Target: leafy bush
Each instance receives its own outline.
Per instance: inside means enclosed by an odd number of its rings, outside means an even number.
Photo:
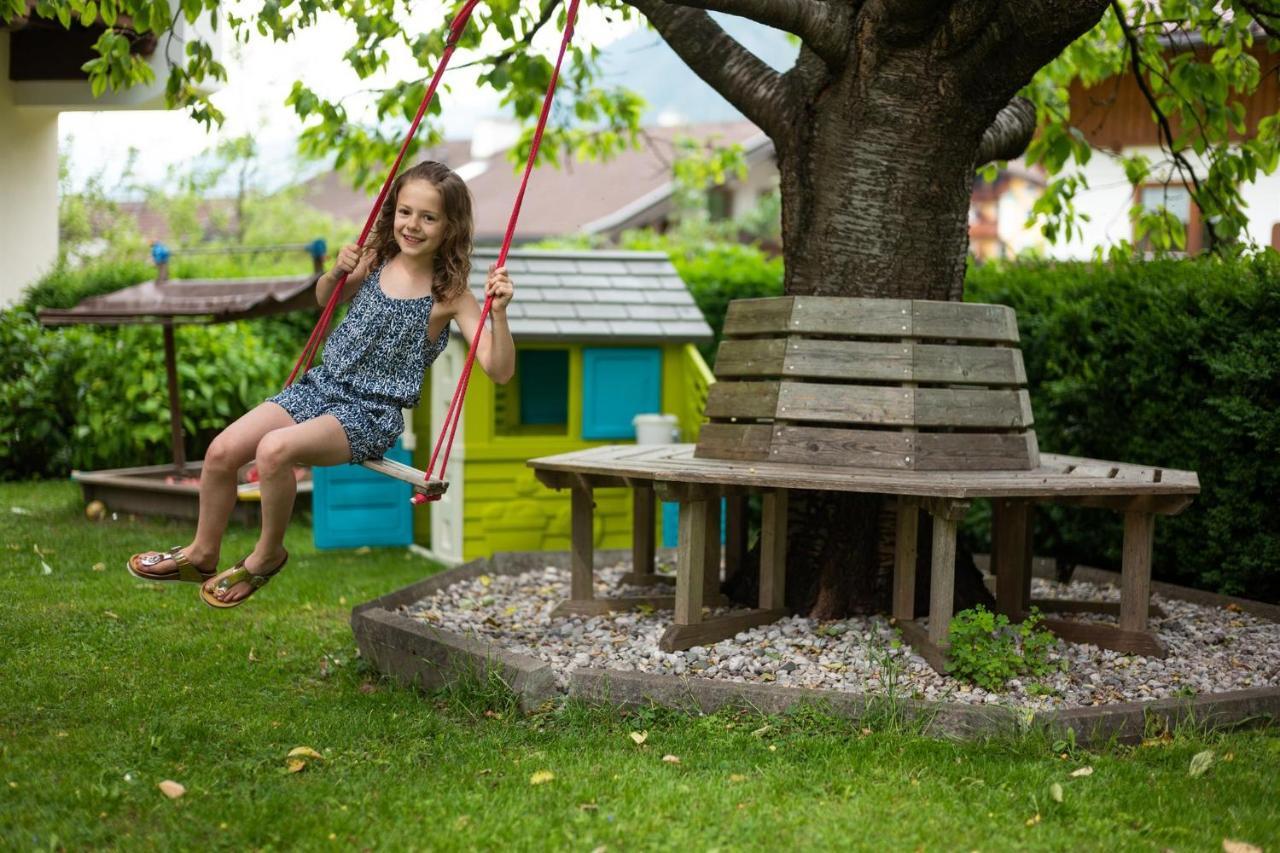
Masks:
[[[24,295],[23,305],[31,311],[41,308],[67,309],[72,307],[83,299],[111,292],[154,278],[155,270],[152,264],[139,260],[114,263],[92,263],[82,268],[73,268],[65,264],[60,265],[29,287]]]
[[[154,326],[41,328],[29,311],[14,310],[0,313],[0,365],[9,377],[0,387],[0,477],[63,476],[71,468],[92,469],[163,463],[171,457],[167,384],[161,330]],[[175,331],[180,392],[188,458],[200,458],[216,432],[279,388],[301,344],[277,348],[266,343],[268,333],[283,342],[289,335],[270,331],[280,326],[259,321],[208,326],[181,326]]]
[[[1156,524],[1155,572],[1159,578],[1268,601],[1280,601],[1280,516],[1273,509],[1280,489],[1280,255],[1270,251],[1241,261],[1206,259],[1150,262],[992,264],[971,269],[965,290],[968,301],[1002,303],[1016,309],[1039,441],[1043,451],[1195,470],[1203,490],[1186,512]],[[1118,566],[1122,539],[1117,513],[1055,507],[1042,512],[1036,545],[1082,563]]]
[[[956,613],[950,625],[947,672],[989,691],[1001,690],[1010,679],[1025,675],[1035,678],[1046,676],[1062,665],[1049,659],[1049,652],[1057,643],[1056,638],[1041,627],[1042,615],[1034,608],[1023,622],[1013,626],[1005,615],[992,613],[981,605]]]
[[[73,423],[65,401],[71,361],[57,338],[39,325],[32,313],[21,309],[0,312],[0,370],[5,378],[0,384],[0,471],[5,479],[25,478],[68,469],[71,457],[70,433]]]

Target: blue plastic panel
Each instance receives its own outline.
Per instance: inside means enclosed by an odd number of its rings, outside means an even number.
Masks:
[[[643,413],[659,413],[661,409],[662,353],[659,348],[599,348],[583,350],[584,383],[583,394],[583,419],[582,438],[587,439],[634,439],[635,432],[632,420],[635,415]]]
[[[677,502],[663,502],[661,504],[662,548],[678,548],[679,505]],[[727,501],[722,498],[721,503],[720,528],[720,538],[723,545],[725,541],[727,512]]]
[[[313,468],[313,537],[316,548],[323,549],[408,545],[413,541],[411,491],[409,484],[374,472],[357,465],[344,465]],[[398,444],[386,454],[386,458],[411,465],[411,454]]]

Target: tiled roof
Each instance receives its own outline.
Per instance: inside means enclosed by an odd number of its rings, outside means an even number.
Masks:
[[[506,265],[515,286],[515,297],[507,311],[514,338],[529,341],[549,340],[580,341],[607,339],[613,343],[710,342],[713,333],[666,254],[659,252],[542,250],[515,249],[509,252]],[[488,268],[497,258],[497,249],[482,247],[473,251],[471,286],[478,299],[483,301]]]

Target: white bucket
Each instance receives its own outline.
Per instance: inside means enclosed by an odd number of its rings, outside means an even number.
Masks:
[[[634,417],[632,422],[635,430],[637,444],[645,445],[666,444],[676,443],[679,437],[678,420],[676,416],[668,414],[639,414]]]

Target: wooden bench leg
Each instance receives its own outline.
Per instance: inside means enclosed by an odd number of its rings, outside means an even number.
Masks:
[[[668,578],[660,578],[655,573],[656,540],[655,540],[656,500],[653,485],[647,482],[633,486],[633,508],[632,571],[623,575],[620,582],[633,585],[647,585],[668,581]]]
[[[929,623],[929,640],[941,648],[946,645],[954,602],[954,578],[957,519],[952,518],[950,512],[933,514],[933,531]]]
[[[710,561],[719,559],[719,494],[712,493],[704,499],[689,500],[681,503],[676,595],[674,624],[667,628],[659,642],[659,647],[665,651],[677,651],[729,638],[741,631],[777,620],[787,613],[780,603],[784,593],[786,522],[786,495],[782,492],[766,498],[762,547],[761,608],[703,620],[701,612],[708,577],[714,569],[718,581],[718,567]],[[777,607],[763,607],[766,594],[779,603]],[[704,600],[718,601],[718,592]],[[716,540],[714,549],[708,543],[708,539]]]
[[[898,625],[904,637],[923,658],[938,672],[945,673],[949,628],[953,613],[956,536],[957,525],[968,510],[969,501],[942,499],[916,499],[921,501],[932,517],[933,529],[929,621],[927,632],[915,620],[899,620]]]
[[[897,621],[915,619],[914,603],[916,571],[918,552],[917,545],[919,510],[915,503],[899,496],[897,503],[897,511],[893,584],[892,614]]]
[[[1044,626],[1067,641],[1094,644],[1100,647],[1127,653],[1163,658],[1167,657],[1168,651],[1164,644],[1148,627],[1149,603],[1154,525],[1154,516],[1149,512],[1129,511],[1124,514],[1124,537],[1122,554],[1121,595],[1116,626],[1079,621],[1045,619]],[[1091,604],[1089,609],[1101,609]]]
[[[700,622],[703,596],[706,552],[705,539],[708,502],[704,500],[681,502],[679,509],[679,522],[677,568],[677,586],[674,617],[676,625],[691,625]]]
[[[727,582],[740,571],[744,563],[747,546],[747,503],[746,496],[740,492],[733,492],[726,496],[725,548],[724,553],[724,577]]]
[[[992,567],[996,577],[996,610],[1015,622],[1024,620],[1029,591],[1030,567],[1029,527],[1030,507],[1026,501],[1006,499],[992,499]]]
[[[720,598],[721,575],[721,502],[718,495],[706,502],[706,515],[703,545],[705,552],[703,560],[703,602],[709,604],[716,602]]]
[[[571,563],[570,598],[559,603],[552,612],[552,617],[567,615],[596,615],[610,611],[608,602],[594,600],[594,567],[593,490],[584,486],[575,486],[570,489],[571,511]]]
[[[758,607],[764,610],[780,610],[785,608],[785,588],[788,492],[781,490],[767,493],[763,497]]]
[[[1122,631],[1145,631],[1148,627],[1148,610],[1150,591],[1154,529],[1154,515],[1143,512],[1125,512],[1124,517],[1124,537],[1123,542],[1119,626]]]

